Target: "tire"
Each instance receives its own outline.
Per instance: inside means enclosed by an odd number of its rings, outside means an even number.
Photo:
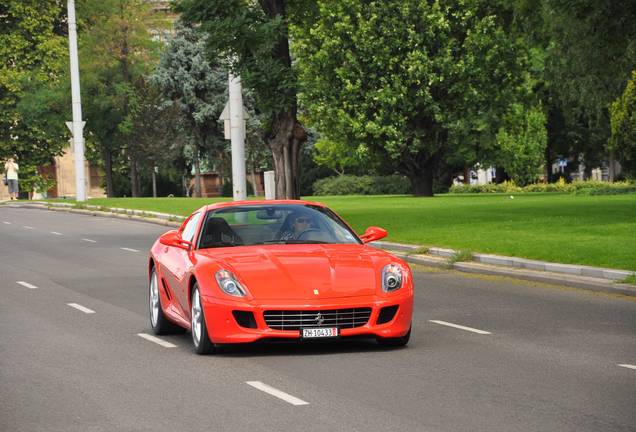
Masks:
[[[210,339],[208,334],[204,312],[202,307],[198,285],[196,282],[192,290],[191,303],[191,312],[192,338],[195,352],[200,355],[213,354],[216,350],[216,346]]]
[[[155,268],[153,268],[149,280],[149,310],[151,327],[155,335],[164,335],[184,333],[186,330],[169,321],[164,314],[161,303],[161,298],[159,292],[159,283]]]
[[[377,338],[377,341],[380,346],[389,347],[402,347],[407,345],[409,341],[411,333],[411,327],[409,330],[404,336],[395,338]]]

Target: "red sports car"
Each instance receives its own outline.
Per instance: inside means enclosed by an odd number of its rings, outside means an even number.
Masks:
[[[413,282],[410,268],[405,262],[386,252],[370,247],[366,243],[386,237],[386,230],[371,226],[360,237],[335,213],[320,203],[281,200],[229,202],[205,206],[191,214],[178,230],[165,233],[153,244],[149,258],[149,301],[151,326],[156,334],[166,334],[190,329],[196,353],[213,353],[218,345],[251,342],[268,338],[315,340],[361,336],[375,337],[382,345],[401,346],[408,344],[411,330],[413,295]]]

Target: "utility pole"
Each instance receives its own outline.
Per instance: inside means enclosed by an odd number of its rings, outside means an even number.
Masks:
[[[231,139],[232,171],[233,199],[237,201],[246,199],[246,178],[245,155],[245,137],[247,113],[244,110],[242,98],[242,89],[240,77],[234,77],[230,72],[229,77],[229,101],[226,105],[219,119],[224,121],[225,139]]]
[[[73,137],[73,148],[75,160],[76,196],[76,201],[81,202],[86,201],[85,159],[84,154],[84,146],[83,131],[84,123],[82,119],[80,88],[76,22],[74,0],[68,0],[67,4],[68,18],[69,41],[70,63],[73,119],[71,129]]]

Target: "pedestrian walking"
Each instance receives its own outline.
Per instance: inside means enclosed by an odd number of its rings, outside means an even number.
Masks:
[[[18,180],[18,175],[19,167],[14,158],[10,158],[5,162],[4,167],[10,198],[12,200],[17,200],[19,191]]]

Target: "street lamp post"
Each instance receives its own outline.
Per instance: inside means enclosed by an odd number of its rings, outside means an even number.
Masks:
[[[74,0],[67,0],[69,38],[70,67],[71,77],[72,107],[73,120],[72,123],[73,147],[75,159],[76,199],[79,202],[86,201],[85,161],[84,152],[83,126],[81,104],[79,73],[79,67],[77,43],[77,36],[75,10]]]
[[[246,200],[246,180],[245,157],[245,134],[246,128],[242,96],[242,89],[240,77],[234,76],[230,72],[229,79],[229,107],[231,134],[233,195],[234,200]]]

